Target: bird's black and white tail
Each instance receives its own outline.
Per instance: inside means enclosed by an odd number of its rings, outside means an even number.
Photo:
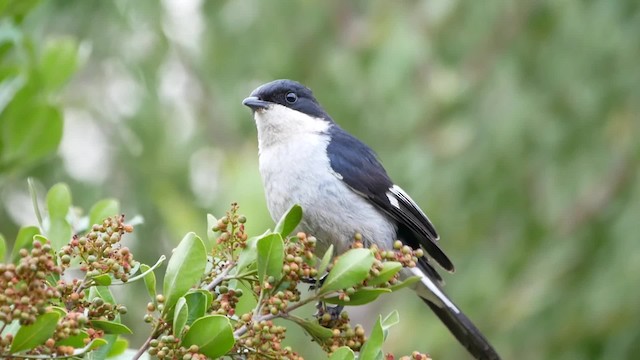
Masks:
[[[457,307],[431,278],[424,273],[418,268],[414,268],[410,270],[414,275],[418,275],[421,279],[419,287],[415,289],[421,298],[447,327],[456,338],[473,356],[476,360],[500,360],[500,356],[484,336],[464,313],[457,308]]]

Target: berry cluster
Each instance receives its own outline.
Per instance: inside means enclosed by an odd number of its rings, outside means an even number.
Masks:
[[[101,274],[112,274],[114,278],[126,283],[131,270],[136,264],[129,249],[120,245],[120,240],[125,233],[129,233],[133,231],[133,226],[124,224],[124,215],[120,215],[105,219],[102,224],[94,224],[91,231],[84,236],[74,236],[70,244],[65,246],[60,250],[59,255],[63,266],[67,267],[70,265],[72,258],[77,256],[81,258],[81,270],[86,272],[88,277],[94,277]]]
[[[211,229],[216,232],[220,232],[219,236],[216,241],[217,247],[217,251],[225,254],[231,256],[234,250],[245,247],[248,236],[245,231],[246,216],[238,214],[239,207],[237,203],[231,203],[231,209],[226,214],[226,215],[219,219],[216,225]]]
[[[46,281],[46,276],[53,274],[58,276],[62,273],[62,269],[56,265],[50,244],[33,241],[31,252],[23,248],[19,252],[20,258],[17,266],[13,264],[0,264],[0,323],[7,324],[17,320],[21,325],[29,325],[35,322],[37,316],[45,312],[50,303],[61,296],[60,292]],[[0,337],[0,353],[6,352],[13,341],[13,337],[10,333]]]
[[[324,349],[329,352],[333,352],[342,346],[347,346],[355,351],[359,351],[366,340],[364,328],[359,324],[352,328],[351,326],[349,317],[347,312],[343,310],[337,318],[328,313],[324,313],[318,320],[321,325],[331,329],[334,335],[321,344]]]
[[[290,281],[298,281],[302,278],[313,278],[317,276],[317,270],[313,265],[315,258],[314,253],[317,241],[315,237],[309,236],[302,232],[299,232],[296,236],[289,239],[286,245],[285,254],[285,258],[283,268],[283,272],[285,280]]]
[[[286,327],[276,325],[270,320],[263,320],[254,323],[250,326],[247,332],[244,336],[237,340],[236,345],[236,349],[244,349],[247,351],[237,350],[245,354],[247,359],[258,359],[271,358],[278,359],[299,360],[303,359],[289,347],[283,347],[282,342],[285,337]],[[246,322],[251,321],[251,314],[246,314],[240,319]]]
[[[45,312],[46,308],[52,300],[60,297],[60,292],[46,281],[46,276],[51,274],[60,275],[62,270],[55,262],[50,244],[33,241],[31,252],[23,248],[19,251],[20,259],[18,265],[10,264],[0,264],[0,322],[7,324],[17,319],[21,325],[29,325],[36,321],[36,316]]]
[[[196,345],[192,345],[188,348],[180,346],[180,339],[172,335],[166,335],[156,339],[152,339],[149,344],[150,347],[148,353],[153,356],[156,356],[159,360],[168,359],[175,360],[173,359],[190,360],[205,360],[208,358],[204,355],[199,353],[199,347]]]
[[[230,289],[226,286],[218,286],[217,291],[219,295],[218,298],[213,301],[210,308],[211,312],[222,315],[234,316],[235,312],[235,307],[236,307],[240,297],[243,295],[242,289]]]

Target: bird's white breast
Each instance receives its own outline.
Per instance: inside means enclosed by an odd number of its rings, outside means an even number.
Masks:
[[[393,224],[385,215],[341,181],[331,168],[326,151],[330,136],[325,132],[331,124],[326,121],[314,118],[283,107],[274,112],[272,108],[264,112],[256,112],[256,122],[258,127],[260,172],[263,180],[268,208],[275,222],[294,204],[300,204],[303,209],[303,220],[299,230],[307,231],[318,238],[318,253],[323,252],[331,242],[339,253],[348,249],[356,233],[361,233],[366,241],[374,242],[386,248],[390,247],[395,236],[396,230]]]

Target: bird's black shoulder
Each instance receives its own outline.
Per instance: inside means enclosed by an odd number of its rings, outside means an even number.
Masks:
[[[329,128],[328,133],[330,139],[327,149],[327,153],[332,170],[339,175],[344,182],[355,191],[366,197],[373,197],[384,196],[385,193],[393,184],[374,152],[366,145],[350,134],[334,124]]]
[[[327,152],[331,168],[344,183],[354,191],[367,199],[391,218],[395,220],[398,226],[398,236],[414,248],[421,247],[425,249],[428,255],[448,271],[453,271],[455,267],[437,243],[439,237],[433,224],[419,207],[401,188],[394,184],[379,161],[375,153],[366,145],[339,127],[334,124],[328,129],[329,141]]]

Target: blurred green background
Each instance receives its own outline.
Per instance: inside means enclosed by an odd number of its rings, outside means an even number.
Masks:
[[[446,274],[447,291],[507,359],[632,359],[640,352],[640,57],[640,2],[633,0],[605,1],[448,1],[215,1],[193,0],[134,1],[64,1],[0,0],[0,231],[11,243],[20,225],[35,224],[25,178],[34,177],[41,191],[62,180],[70,185],[76,206],[87,208],[101,197],[117,197],[129,218],[141,214],[145,221],[127,241],[138,259],[149,264],[170,251],[188,230],[205,234],[205,213],[222,214],[231,201],[239,201],[251,234],[261,233],[273,224],[267,212],[257,166],[257,141],[251,113],[240,102],[259,84],[278,78],[296,79],[307,85],[337,122],[375,149],[391,175],[427,212],[441,233],[442,245],[457,266],[457,275]],[[402,355],[414,350],[432,353],[433,359],[461,359],[469,357],[419,299],[406,292],[397,293],[367,308],[349,310],[355,320],[370,325],[373,315],[399,309],[402,322],[393,329],[384,349]],[[137,332],[131,344],[138,347],[149,331],[141,320],[146,300],[140,283],[130,292],[116,294],[132,310],[123,320]],[[294,325],[288,330],[295,348],[309,359],[320,358],[317,348]]]

